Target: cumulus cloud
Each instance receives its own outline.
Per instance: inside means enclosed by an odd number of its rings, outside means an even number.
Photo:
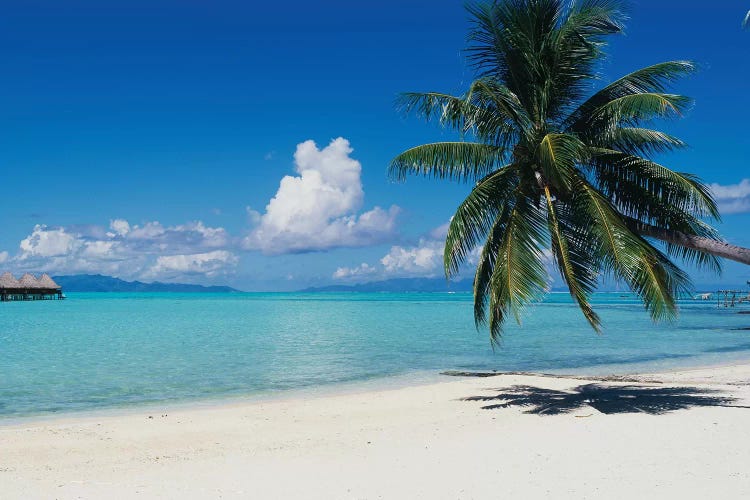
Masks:
[[[7,251],[4,251],[0,252],[0,263],[3,263],[7,261],[9,257],[9,253]]]
[[[181,255],[159,256],[156,260],[155,264],[145,273],[146,277],[150,276],[157,277],[166,277],[183,276],[193,274],[204,275],[208,277],[212,277],[222,273],[229,266],[234,267],[238,262],[238,257],[229,251],[221,250],[216,250],[210,252],[187,255]]]
[[[443,275],[443,257],[444,243],[449,223],[448,222],[431,230],[413,245],[395,245],[375,264],[363,263],[355,267],[340,267],[334,272],[332,277],[337,280],[353,280],[364,277],[379,278],[406,277],[431,277]],[[476,257],[473,253],[467,260],[470,265],[476,262]]]
[[[84,242],[83,250],[82,250],[81,255],[88,258],[108,260],[117,258],[116,247],[119,243],[115,241],[106,241],[96,240],[94,241],[88,241]]]
[[[386,273],[394,275],[429,276],[436,274],[442,265],[443,256],[444,242],[440,240],[430,239],[421,239],[417,245],[409,247],[399,246],[393,246],[388,253],[380,261]]]
[[[82,244],[75,236],[68,233],[63,228],[53,229],[48,229],[43,225],[36,225],[31,234],[21,241],[19,246],[21,251],[19,258],[21,260],[37,257],[52,257],[66,255]]]
[[[428,232],[413,245],[394,245],[377,263],[372,265],[364,263],[352,268],[346,267],[339,267],[333,274],[333,278],[339,280],[351,280],[367,276],[381,279],[397,277],[433,277],[444,276],[444,268],[443,259],[445,240],[450,222],[450,220]],[[478,263],[481,252],[481,244],[467,255],[460,273],[464,278],[473,276],[471,270]],[[551,268],[552,264],[550,251],[544,251],[544,264]],[[468,275],[464,271],[469,271]]]
[[[110,229],[116,234],[122,236],[126,235],[130,230],[130,225],[127,220],[119,219],[115,219],[110,222]]]
[[[230,251],[217,249],[230,244],[230,237],[223,228],[207,226],[199,221],[173,226],[165,226],[158,222],[148,222],[142,225],[132,225],[124,219],[111,220],[108,228],[97,226],[48,227],[44,225],[36,225],[30,234],[20,242],[18,254],[11,258],[6,254],[5,259],[18,269],[59,273],[95,273],[110,274],[126,278],[157,278],[199,274],[211,277],[235,266],[238,260]]]
[[[724,214],[728,214],[745,213],[750,212],[750,179],[743,179],[738,184],[726,185],[721,185],[716,183],[710,184],[710,188],[717,202],[720,212]]]
[[[350,268],[348,267],[341,267],[337,268],[332,277],[338,280],[343,280],[359,278],[372,275],[378,272],[377,268],[366,263],[363,263],[358,266]]]
[[[345,138],[337,138],[321,150],[311,139],[298,145],[294,155],[296,176],[288,175],[282,178],[276,194],[268,203],[263,214],[249,211],[250,218],[258,223],[242,244],[247,249],[258,249],[267,254],[297,253],[322,250],[340,247],[357,247],[377,244],[389,240],[395,232],[395,223],[399,208],[395,206],[385,209],[377,206],[363,213],[356,213],[362,208],[364,196],[361,180],[361,164],[350,156],[353,150]]]

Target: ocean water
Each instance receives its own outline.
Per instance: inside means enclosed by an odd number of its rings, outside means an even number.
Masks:
[[[471,295],[458,293],[226,294],[70,294],[66,301],[0,303],[0,418],[46,414],[171,401],[190,401],[260,394],[278,394],[282,391],[437,372],[444,370],[488,370],[593,373],[624,373],[750,360],[750,313],[750,308],[718,309],[714,302],[683,301],[678,321],[654,325],[640,304],[629,294],[596,294],[594,301],[606,327],[600,336],[589,328],[567,294],[551,294],[546,301],[528,310],[521,327],[510,324],[499,348],[491,349],[486,331],[477,331],[473,325]]]

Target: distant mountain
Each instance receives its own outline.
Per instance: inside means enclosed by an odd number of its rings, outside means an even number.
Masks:
[[[203,292],[218,293],[239,292],[235,289],[227,286],[205,286],[193,284],[162,283],[158,282],[146,283],[135,281],[130,282],[112,277],[100,275],[70,275],[68,276],[56,276],[52,278],[62,287],[64,292],[177,292],[184,293]]]
[[[381,281],[377,281],[360,284],[350,285],[335,285],[320,287],[311,287],[299,291],[304,293],[319,292],[447,292],[451,291],[455,292],[472,291],[472,284],[471,280],[465,280],[449,283],[443,278],[398,278]]]

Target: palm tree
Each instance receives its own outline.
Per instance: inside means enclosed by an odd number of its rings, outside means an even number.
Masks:
[[[498,341],[505,319],[512,314],[518,322],[525,305],[540,299],[550,286],[546,262],[552,260],[589,323],[598,331],[601,322],[588,301],[603,275],[625,283],[639,296],[655,321],[676,315],[675,296],[690,287],[689,277],[669,257],[678,257],[702,267],[720,271],[719,256],[750,263],[750,251],[724,243],[708,221],[720,218],[709,189],[694,175],[677,172],[655,162],[653,156],[686,146],[680,139],[649,127],[653,122],[683,114],[692,102],[688,97],[667,93],[668,84],[694,71],[693,62],[669,61],[635,71],[591,94],[607,36],[622,33],[624,16],[614,0],[583,0],[570,4],[562,0],[506,0],[467,6],[473,23],[468,54],[477,76],[463,96],[435,92],[402,94],[402,107],[459,132],[461,141],[425,144],[403,152],[393,160],[388,173],[399,181],[412,174],[474,182],[475,186],[451,219],[445,245],[444,264],[447,277],[454,276],[471,255],[478,260],[474,281],[474,316],[478,326],[488,321],[492,342]],[[653,238],[666,242],[661,248],[654,245]]]

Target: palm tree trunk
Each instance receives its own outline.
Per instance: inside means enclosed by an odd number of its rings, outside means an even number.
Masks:
[[[638,223],[637,231],[643,236],[654,238],[672,244],[684,247],[732,260],[748,265],[750,265],[750,249],[711,239],[687,234],[677,231],[672,231],[641,223]]]

